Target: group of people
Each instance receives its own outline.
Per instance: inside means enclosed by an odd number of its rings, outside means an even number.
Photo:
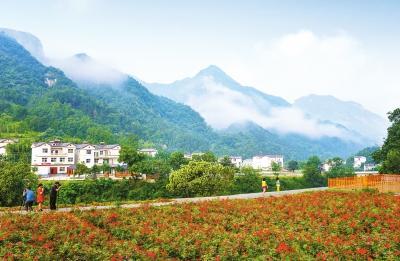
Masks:
[[[266,180],[265,176],[263,179],[262,177],[262,185],[261,183],[262,188],[262,192],[265,193],[267,191],[268,187],[268,185],[266,181]],[[276,177],[276,183],[275,181],[276,187],[276,191],[279,192],[280,190],[280,182],[279,177]]]
[[[32,190],[30,186],[28,186],[24,189],[23,194],[23,207],[24,205],[26,211],[33,211],[33,205],[36,201],[38,205],[38,207],[37,211],[43,211],[43,204],[45,200],[45,190],[43,184],[39,184],[36,190],[36,196],[34,191]],[[50,191],[49,200],[50,210],[56,210],[57,208],[57,194],[60,188],[61,188],[61,184],[59,182],[55,182]]]

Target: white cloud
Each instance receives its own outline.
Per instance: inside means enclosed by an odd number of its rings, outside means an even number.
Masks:
[[[331,35],[318,35],[308,30],[301,30],[295,33],[284,35],[276,39],[255,44],[253,49],[244,52],[241,56],[236,58],[235,65],[231,63],[226,66],[240,82],[257,87],[266,92],[282,96],[292,101],[299,97],[313,93],[318,94],[328,94],[333,95],[343,100],[353,100],[359,102],[369,109],[382,115],[399,105],[394,94],[399,95],[400,75],[394,68],[400,68],[399,55],[394,52],[390,57],[382,52],[374,52],[348,33],[342,31]],[[376,102],[380,100],[385,102]]]
[[[291,107],[283,108],[272,108],[268,115],[258,110],[251,98],[237,91],[232,90],[222,84],[216,83],[212,77],[203,77],[201,85],[203,89],[201,94],[197,93],[188,97],[185,103],[201,114],[205,119],[208,124],[217,129],[223,129],[229,127],[231,124],[251,121],[267,129],[272,129],[281,134],[295,133],[307,136],[311,138],[319,138],[325,136],[334,137],[338,137],[346,139],[351,139],[344,131],[332,125],[318,123],[314,120],[307,118],[300,110]]]
[[[75,56],[65,59],[50,59],[49,62],[53,66],[61,68],[69,78],[79,83],[85,83],[107,84],[115,86],[120,84],[125,81],[127,76],[118,71],[113,69],[108,66],[94,60],[84,54],[79,58]]]

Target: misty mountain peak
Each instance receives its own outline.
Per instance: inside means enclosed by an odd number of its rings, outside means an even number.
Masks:
[[[78,53],[73,56],[73,57],[83,61],[88,61],[93,59],[85,53]]]
[[[215,65],[211,65],[206,68],[202,69],[196,76],[211,76],[217,79],[223,78],[227,78],[231,79],[224,71]]]

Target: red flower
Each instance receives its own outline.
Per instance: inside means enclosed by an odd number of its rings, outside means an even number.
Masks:
[[[368,250],[364,248],[359,248],[358,250],[357,248],[357,253],[361,255],[366,255],[368,252]]]
[[[280,242],[276,249],[277,254],[278,253],[288,253],[292,251],[292,250],[289,245],[288,245],[284,242]]]

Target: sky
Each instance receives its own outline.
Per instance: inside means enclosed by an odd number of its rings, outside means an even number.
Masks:
[[[187,1],[181,0],[126,1],[120,0],[109,1],[103,0],[0,0],[0,26],[32,33],[42,41],[46,55],[55,58],[63,58],[78,53],[85,53],[104,63],[147,82],[167,83],[193,75],[210,64],[216,65],[241,84],[254,87],[269,94],[281,96],[291,102],[300,97],[310,94],[332,95],[340,99],[356,101],[368,109],[383,116],[389,111],[399,107],[400,87],[400,1],[350,1],[346,0],[326,1],[316,1],[218,0]]]

